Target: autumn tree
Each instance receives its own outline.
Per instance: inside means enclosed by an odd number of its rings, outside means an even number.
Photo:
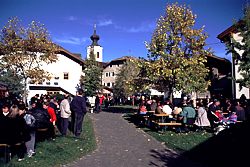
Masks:
[[[113,88],[113,92],[115,97],[125,97],[125,98],[132,95],[137,91],[136,83],[134,79],[137,78],[137,77],[139,73],[139,69],[136,65],[132,59],[128,59],[122,66],[119,70],[116,77],[115,83]]]
[[[81,87],[87,92],[85,92],[86,96],[93,96],[97,93],[95,92],[98,91],[102,89],[102,83],[101,85],[102,77],[101,79],[103,69],[100,63],[96,61],[95,55],[93,51],[90,51],[89,58],[85,61],[83,73],[85,74],[82,77],[81,75],[80,83]]]
[[[205,66],[207,59],[206,57],[211,53],[210,49],[205,49],[206,44],[205,41],[207,36],[204,32],[204,27],[197,29],[194,27],[195,23],[196,15],[194,15],[189,7],[175,3],[166,6],[165,14],[159,18],[158,22],[150,43],[145,43],[149,53],[146,61],[140,61],[144,63],[138,65],[143,67],[143,75],[148,84],[167,93],[169,97],[172,97],[173,91],[181,91],[187,93],[194,91],[203,91],[207,89],[209,82],[205,80],[209,70]]]
[[[48,32],[44,25],[40,23],[33,21],[29,24],[27,28],[22,26],[20,20],[16,17],[11,18],[1,31],[0,38],[0,47],[1,53],[0,60],[2,63],[1,70],[12,71],[16,75],[21,75],[23,79],[24,88],[23,97],[26,102],[27,96],[27,84],[29,79],[35,82],[40,82],[46,79],[51,79],[49,73],[44,69],[42,67],[43,64],[48,64],[56,61],[57,57],[55,53],[57,47],[52,43]]]
[[[247,5],[244,10],[244,15],[241,21],[240,21],[234,24],[238,32],[239,37],[243,40],[238,40],[238,41],[233,38],[231,38],[231,42],[230,43],[226,43],[227,47],[228,53],[233,53],[233,58],[237,63],[238,67],[238,71],[242,77],[242,78],[235,81],[240,84],[240,88],[244,87],[242,86],[250,88],[250,6],[248,5]]]

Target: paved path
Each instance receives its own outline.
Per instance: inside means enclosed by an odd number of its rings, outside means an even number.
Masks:
[[[179,156],[179,155],[167,148],[162,144],[141,130],[135,127],[135,125],[130,123],[122,118],[122,114],[116,113],[112,113],[102,112],[99,114],[91,114],[91,117],[94,123],[95,131],[97,139],[98,147],[94,152],[67,166],[78,167],[144,167],[148,166],[157,167],[164,167],[162,166],[171,167],[193,167],[197,166],[187,160]]]

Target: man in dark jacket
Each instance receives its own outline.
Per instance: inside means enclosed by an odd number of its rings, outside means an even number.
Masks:
[[[82,129],[83,120],[86,113],[86,100],[84,96],[83,95],[83,90],[81,89],[80,88],[77,92],[76,96],[75,96],[70,104],[70,108],[72,113],[72,118],[73,132],[76,137],[79,137],[81,133]]]

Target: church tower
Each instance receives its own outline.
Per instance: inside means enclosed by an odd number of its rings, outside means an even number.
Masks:
[[[89,38],[92,40],[92,44],[87,47],[87,58],[88,60],[91,52],[92,50],[95,56],[96,60],[96,61],[101,62],[103,62],[103,48],[98,44],[98,40],[101,38],[96,34],[96,25],[94,25],[94,32],[92,36]]]

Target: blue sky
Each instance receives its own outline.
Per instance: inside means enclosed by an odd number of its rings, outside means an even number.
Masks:
[[[127,55],[131,55],[137,57],[146,57],[147,53],[144,42],[149,41],[156,26],[156,22],[159,17],[164,14],[167,3],[177,2],[180,4],[185,4],[190,6],[193,12],[197,15],[196,24],[197,28],[205,25],[205,31],[209,36],[207,42],[217,56],[224,57],[229,59],[231,55],[225,55],[225,46],[215,37],[220,33],[233,24],[233,19],[239,20],[243,15],[243,8],[247,0],[161,0],[0,0],[0,29],[5,25],[10,17],[16,16],[21,19],[24,26],[34,20],[43,23],[49,31],[53,41],[66,49],[74,53],[81,53],[82,57],[86,58],[86,47],[91,44],[90,36],[93,34],[93,25],[97,23],[97,33],[100,37],[99,44],[103,47],[104,61],[109,61],[113,59]]]

